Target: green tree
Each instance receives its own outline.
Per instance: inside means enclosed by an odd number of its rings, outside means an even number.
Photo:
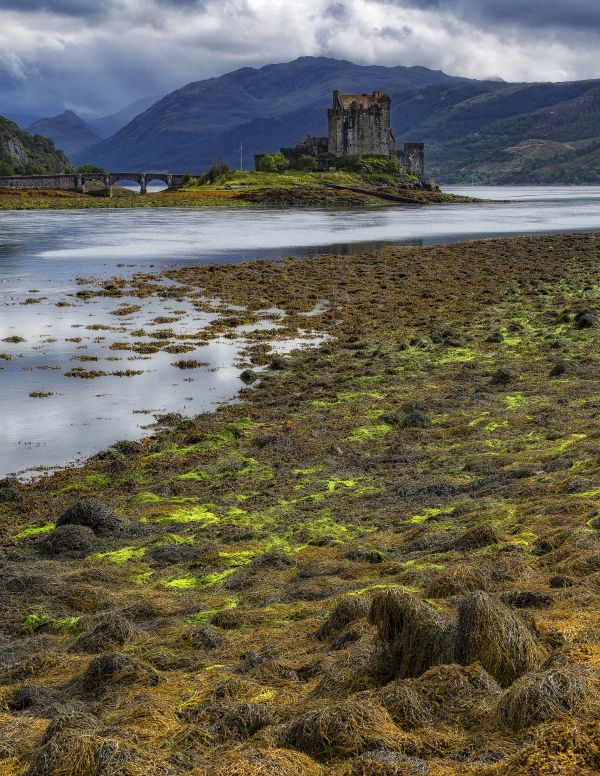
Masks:
[[[312,156],[308,155],[303,155],[300,159],[298,163],[299,169],[307,171],[313,171],[317,169],[318,164],[316,159]]]
[[[99,166],[94,165],[90,164],[83,164],[76,168],[76,173],[105,173],[106,171],[105,169]]]
[[[280,151],[274,154],[267,154],[263,156],[259,163],[259,171],[267,173],[280,173],[289,167],[289,163]]]

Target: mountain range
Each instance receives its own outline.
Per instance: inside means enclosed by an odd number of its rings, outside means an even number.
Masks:
[[[422,67],[363,66],[329,58],[303,57],[292,62],[237,70],[219,77],[193,82],[157,100],[146,98],[110,117],[87,123],[69,111],[55,118],[34,123],[34,129],[53,138],[70,155],[75,164],[90,163],[112,169],[147,170],[200,173],[218,160],[239,168],[241,149],[246,169],[253,166],[253,155],[293,144],[306,135],[320,136],[327,134],[327,111],[334,88],[347,93],[385,91],[392,97],[392,124],[398,146],[411,141],[426,142],[427,173],[442,183],[475,181],[485,183],[600,183],[600,80],[553,83],[507,83],[496,80],[478,80],[456,77]]]

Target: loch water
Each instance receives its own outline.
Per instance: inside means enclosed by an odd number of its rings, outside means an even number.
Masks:
[[[216,340],[185,356],[207,362],[207,366],[190,374],[172,367],[173,356],[160,352],[138,362],[112,361],[111,343],[124,335],[97,327],[115,325],[114,311],[118,300],[101,298],[83,302],[71,296],[79,287],[77,277],[101,278],[194,263],[223,263],[324,253],[347,254],[395,244],[430,244],[507,235],[600,230],[600,187],[446,187],[446,191],[497,201],[484,204],[405,206],[358,210],[270,210],[160,209],[45,211],[0,211],[0,475],[69,464],[124,438],[140,438],[158,414],[169,412],[195,414],[212,408],[221,401],[234,399],[240,386],[238,356],[245,343],[243,330],[237,340]],[[78,351],[99,357],[92,367],[105,371],[129,368],[144,372],[129,378],[110,376],[89,380],[65,377]],[[130,322],[119,322],[125,329],[152,328],[152,319],[186,309],[181,303],[148,298]],[[189,308],[173,328],[180,334],[199,332],[215,315]],[[311,340],[277,343],[282,352]],[[16,343],[1,341],[18,335],[25,341]],[[50,393],[47,398],[33,398],[31,393]],[[67,299],[71,307],[56,306]]]

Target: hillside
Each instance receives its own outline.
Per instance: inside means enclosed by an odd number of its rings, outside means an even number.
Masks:
[[[600,180],[600,81],[528,84],[514,84],[458,78],[424,68],[361,66],[333,59],[304,57],[295,61],[256,69],[244,68],[217,78],[194,82],[164,97],[110,138],[76,155],[77,162],[92,162],[106,167],[157,168],[183,172],[200,172],[219,159],[239,167],[240,145],[244,146],[245,166],[252,166],[254,154],[293,144],[306,134],[321,135],[326,131],[326,111],[334,88],[353,93],[383,89],[393,98],[392,121],[397,143],[422,140],[427,143],[428,172],[443,183],[475,180],[479,182],[566,183],[596,182]]]
[[[119,111],[108,116],[92,120],[88,122],[92,129],[102,139],[108,138],[117,132],[150,107],[155,102],[159,99],[158,95],[139,99]]]
[[[64,153],[56,148],[52,140],[39,134],[32,135],[19,128],[14,122],[0,116],[0,175],[27,174],[55,174],[72,170],[69,160]]]
[[[429,173],[443,181],[469,181],[505,183],[592,183],[600,182],[600,80],[557,84],[528,84],[507,87],[466,100],[421,118],[411,125],[402,127],[402,133],[413,133],[429,143]],[[432,98],[439,103],[439,90],[433,90]]]
[[[43,118],[37,121],[28,128],[30,132],[42,134],[52,139],[58,147],[70,156],[100,141],[100,137],[87,123],[71,110],[65,110],[64,112],[51,118]]]
[[[374,85],[389,92],[400,103],[401,96],[433,84],[458,84],[464,81],[426,68],[363,66],[333,59],[304,57],[290,63],[271,65],[258,69],[244,68],[220,77],[191,83],[163,98],[112,137],[76,157],[77,161],[95,163],[110,168],[126,166],[131,169],[161,168],[187,172],[199,172],[220,158],[229,163],[239,165],[240,145],[243,141],[248,165],[252,163],[254,154],[293,143],[306,134],[323,134],[326,130],[325,109],[329,106],[334,88],[352,91],[372,91]]]

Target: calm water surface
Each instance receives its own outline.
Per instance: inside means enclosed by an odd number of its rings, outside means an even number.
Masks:
[[[179,334],[198,333],[213,316],[167,300],[146,299],[139,314],[117,323],[121,331],[97,328],[115,324],[116,300],[77,301],[68,295],[77,289],[76,277],[101,277],[180,264],[226,262],[327,252],[345,254],[393,244],[427,244],[509,234],[600,229],[600,187],[450,187],[445,190],[504,202],[482,205],[413,206],[349,211],[234,211],[187,209],[0,212],[0,340],[17,335],[26,341],[12,344],[0,341],[0,474],[63,464],[85,457],[121,438],[140,438],[157,413],[176,411],[193,414],[213,407],[220,401],[233,399],[239,388],[239,367],[234,366],[244,339],[215,341],[183,357],[208,361],[208,367],[184,372],[171,366],[176,357],[163,353],[129,361],[135,354],[111,351],[110,346],[116,340],[130,339],[131,330],[161,328],[151,322],[158,315],[180,317],[172,326]],[[128,378],[110,376],[87,380],[64,376],[64,372],[80,365],[108,372],[129,369],[144,372]],[[98,357],[98,362],[79,363],[80,355]],[[31,398],[33,392],[53,393],[48,398]],[[277,344],[283,351],[299,344],[291,342]],[[56,303],[67,300],[74,306],[57,308]],[[27,299],[40,299],[38,304],[22,304]]]

